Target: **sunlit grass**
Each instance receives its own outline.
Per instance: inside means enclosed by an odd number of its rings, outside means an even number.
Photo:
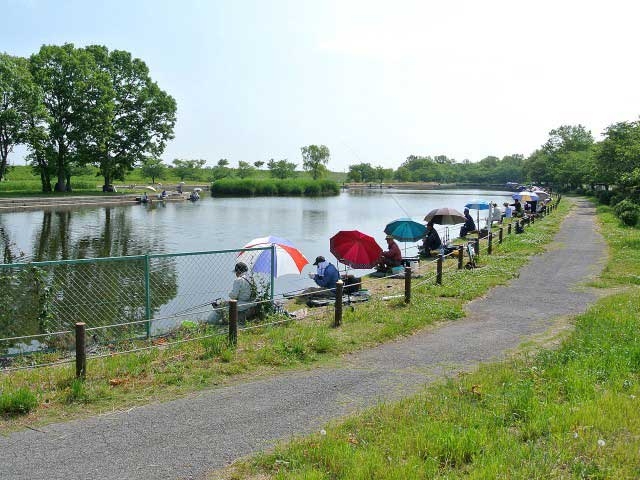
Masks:
[[[502,246],[496,243],[494,256],[481,255],[481,268],[471,271],[466,270],[456,271],[457,259],[446,260],[443,286],[437,286],[431,281],[413,290],[411,304],[406,305],[401,298],[385,301],[376,298],[353,309],[346,307],[341,328],[332,328],[333,311],[318,311],[319,315],[289,323],[240,332],[237,348],[229,347],[224,337],[214,337],[159,349],[89,360],[86,380],[79,385],[74,379],[74,365],[15,372],[0,375],[0,395],[9,395],[16,390],[26,388],[38,399],[38,405],[25,417],[0,419],[0,427],[6,430],[18,428],[23,424],[42,423],[172,398],[196,390],[222,384],[240,376],[259,375],[316,364],[347,353],[409,334],[441,320],[454,320],[463,316],[463,303],[513,278],[532,255],[541,252],[552,238],[569,206],[563,202],[556,214],[532,226],[525,235],[509,235]],[[385,280],[393,287],[389,293],[402,293],[403,280]],[[183,331],[182,338],[211,334],[210,330]],[[124,350],[137,346],[124,344],[118,347]]]
[[[422,394],[395,403],[381,405],[328,427],[316,435],[295,441],[236,466],[228,478],[323,479],[494,478],[640,478],[640,292],[636,285],[640,267],[640,256],[631,251],[640,239],[640,230],[623,227],[607,208],[600,208],[599,212],[611,253],[599,283],[601,287],[628,287],[623,291],[604,298],[575,320],[575,329],[557,350],[541,350],[533,354],[526,352],[507,361],[481,366],[477,371],[430,386]],[[442,287],[428,287],[432,293],[465,295],[465,282],[450,281]],[[489,266],[499,271],[515,265],[501,259]],[[529,237],[531,247],[545,240],[536,234]],[[507,244],[500,254],[513,250],[514,244]]]

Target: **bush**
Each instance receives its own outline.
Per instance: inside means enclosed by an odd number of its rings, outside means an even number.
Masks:
[[[226,178],[213,182],[211,188],[212,196],[273,196],[277,195],[282,196],[299,196],[303,195],[308,196],[337,195],[340,190],[336,182],[329,180],[321,180],[317,181],[309,179],[248,179]]]
[[[619,215],[618,215],[621,220],[625,225],[632,226],[636,226],[640,217],[640,208],[635,208],[637,209],[624,211]]]
[[[629,197],[623,193],[621,192],[616,192],[611,198],[609,204],[611,206],[615,206]]]
[[[599,190],[597,194],[597,198],[602,204],[609,205],[612,198],[615,194],[615,192],[608,190]]]
[[[637,205],[633,202],[630,200],[626,199],[617,203],[614,208],[614,213],[619,217],[623,212],[638,209],[638,205]]]
[[[38,404],[37,397],[28,388],[19,388],[13,392],[0,394],[0,414],[10,416],[21,415],[29,413],[31,410],[35,409]]]

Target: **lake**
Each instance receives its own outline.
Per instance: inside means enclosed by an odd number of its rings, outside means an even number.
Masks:
[[[204,197],[199,202],[177,202],[101,207],[80,207],[0,214],[0,242],[6,260],[35,261],[197,251],[239,248],[254,238],[273,235],[289,239],[312,262],[317,255],[324,255],[329,261],[335,261],[329,251],[329,238],[338,231],[356,229],[373,236],[381,246],[385,246],[383,228],[393,219],[409,216],[420,222],[430,210],[440,207],[452,207],[462,211],[466,202],[474,198],[493,200],[501,204],[512,194],[505,191],[459,190],[418,191],[385,189],[380,190],[363,189],[344,192],[334,197],[313,198],[297,197],[217,198]],[[209,258],[197,264],[187,262],[191,257],[182,257],[177,261],[164,261],[155,266],[154,293],[161,291],[162,295],[153,298],[154,316],[168,316],[226,293],[233,278],[232,271],[235,255],[228,253],[224,261],[215,263]],[[79,285],[73,296],[65,291],[66,301],[76,298],[64,315],[69,321],[80,303],[104,295],[100,282],[87,280],[88,274],[75,282]],[[315,270],[311,264],[303,270],[303,277],[291,276],[279,278],[276,283],[276,293],[314,285],[305,275]],[[129,304],[118,310],[105,310],[105,319],[102,323],[139,317],[140,313]],[[126,274],[110,269],[108,273],[112,282],[131,283]],[[176,319],[157,322],[154,328],[155,333],[174,325]],[[137,303],[141,294],[137,285],[129,289]],[[103,303],[111,306],[121,299],[105,297]],[[458,227],[454,227],[451,236],[457,237]],[[94,279],[99,271],[95,269],[90,274]],[[38,331],[43,329],[35,326],[28,331]],[[68,280],[69,271],[60,277]]]

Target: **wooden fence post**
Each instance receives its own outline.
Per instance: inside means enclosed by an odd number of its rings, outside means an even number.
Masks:
[[[503,242],[503,227],[500,227],[499,229],[498,240],[499,244],[502,244]]]
[[[86,324],[82,322],[75,323],[75,343],[76,349],[75,354],[76,374],[76,378],[84,378],[86,374]]]
[[[231,299],[228,304],[229,306],[229,324],[228,341],[230,345],[237,345],[238,325],[238,305],[237,300]]]
[[[458,269],[462,269],[463,268],[464,254],[464,247],[463,245],[459,245],[458,248]]]
[[[443,284],[442,283],[442,276],[443,260],[443,256],[439,254],[437,262],[436,283],[439,285]]]
[[[510,235],[512,232],[512,225],[511,220],[508,224],[507,230],[507,234]]]
[[[493,233],[491,232],[489,233],[488,234],[488,252],[487,252],[490,256],[492,253],[492,243]]]
[[[480,252],[480,241],[479,237],[474,239],[474,248],[476,256],[479,256]]]
[[[408,304],[411,302],[411,286],[412,268],[409,266],[405,266],[404,271],[404,276],[405,281],[404,284],[405,288],[404,299],[405,303]]]
[[[342,321],[343,308],[343,289],[344,283],[341,279],[336,282],[335,307],[334,318],[334,322],[333,326],[337,328],[341,325]]]

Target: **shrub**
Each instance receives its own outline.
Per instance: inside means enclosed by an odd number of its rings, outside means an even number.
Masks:
[[[598,200],[603,204],[608,205],[610,204],[611,199],[615,193],[615,192],[608,190],[602,190],[598,191],[597,196]]]
[[[211,188],[212,196],[272,196],[276,195],[285,196],[295,196],[304,195],[308,196],[329,195],[335,195],[339,193],[339,187],[336,182],[329,180],[324,180],[316,181],[309,179],[246,179],[226,178],[213,182]]]
[[[615,205],[614,209],[614,213],[619,217],[623,212],[638,209],[638,207],[635,203],[630,200],[626,199],[621,201],[617,204]]]
[[[621,192],[617,192],[611,197],[610,202],[609,201],[610,206],[615,206],[626,199],[627,199],[627,195]]]
[[[9,416],[13,416],[26,414],[35,409],[38,404],[38,401],[36,395],[26,388],[20,388],[12,392],[0,394],[0,414]]]
[[[636,226],[640,217],[640,209],[636,208],[635,210],[627,210],[622,212],[619,217],[624,224],[630,226]]]

